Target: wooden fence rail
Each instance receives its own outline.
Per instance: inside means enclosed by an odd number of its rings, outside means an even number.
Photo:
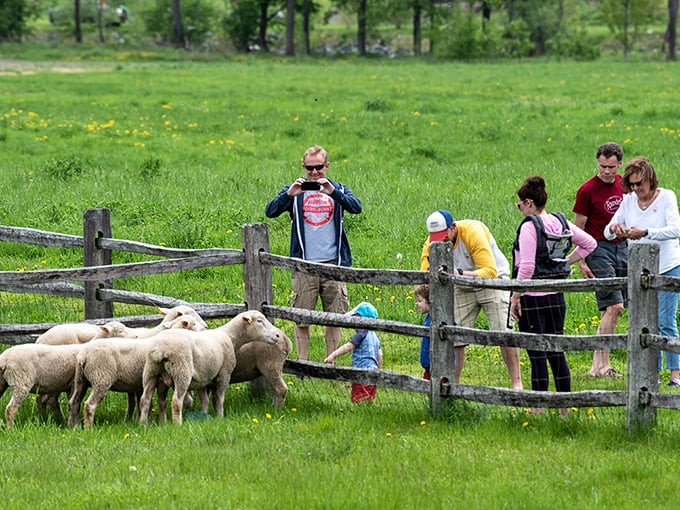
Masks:
[[[433,243],[430,250],[431,267],[429,272],[342,267],[308,262],[270,253],[267,224],[257,223],[244,225],[242,231],[243,250],[212,249],[202,250],[168,248],[111,237],[108,210],[86,210],[83,237],[15,227],[0,227],[0,240],[54,247],[83,249],[86,267],[18,272],[0,271],[0,292],[48,294],[85,299],[86,319],[99,324],[113,317],[113,302],[165,306],[182,303],[192,305],[206,318],[232,317],[245,309],[258,309],[270,318],[312,324],[352,328],[359,327],[403,335],[431,338],[432,381],[384,370],[372,371],[293,360],[286,361],[285,372],[297,375],[363,383],[429,394],[432,410],[436,412],[444,399],[454,397],[490,404],[535,407],[579,407],[626,406],[626,427],[634,432],[656,424],[657,408],[680,409],[680,396],[658,393],[657,361],[660,349],[680,353],[680,340],[658,335],[657,310],[657,291],[662,290],[680,292],[680,279],[658,275],[658,247],[651,244],[630,246],[629,278],[526,281],[470,278],[454,274],[451,243]],[[540,335],[512,332],[492,332],[455,326],[453,291],[455,285],[525,291],[591,292],[626,288],[629,296],[629,333],[597,336]],[[628,354],[627,391],[579,391],[567,393],[545,392],[453,384],[453,341],[490,346],[513,346],[541,350],[564,350],[626,349]],[[405,285],[430,284],[431,324],[429,328],[398,321],[371,319],[272,305],[272,268],[304,272],[351,283],[383,285]],[[112,289],[110,283],[117,278],[161,274],[207,267],[234,265],[243,265],[245,291],[244,304],[190,303],[170,297]],[[54,324],[0,324],[0,339],[7,344],[28,342]],[[169,259],[125,264],[95,263],[108,258],[113,250],[163,257]],[[147,325],[161,320],[160,315],[118,318],[129,325]],[[88,298],[86,287],[72,283],[93,284],[92,297]],[[100,315],[88,317],[88,306],[93,306]],[[110,303],[110,311],[102,315],[101,303]]]

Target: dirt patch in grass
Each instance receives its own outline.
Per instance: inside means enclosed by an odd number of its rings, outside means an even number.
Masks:
[[[27,61],[11,59],[0,59],[0,76],[25,75],[48,72],[57,73],[77,73],[109,71],[114,67],[109,63],[99,63],[67,62],[61,61],[57,62],[41,61]]]

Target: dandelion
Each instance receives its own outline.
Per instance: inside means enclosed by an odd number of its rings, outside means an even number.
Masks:
[[[527,427],[529,423],[527,422],[529,421],[526,421],[522,423],[522,427]]]
[[[391,432],[387,432],[386,435],[386,437],[392,437],[392,433]]]
[[[420,422],[421,427],[422,426],[425,426],[426,424],[426,420],[425,422],[424,420]]]
[[[233,230],[232,229],[228,229],[226,233],[228,234],[226,235],[230,235],[233,234]]]
[[[259,421],[257,417],[253,417],[252,420],[253,423],[258,424],[259,424]]]
[[[128,439],[130,436],[129,432],[128,434],[127,432],[124,436],[124,439]]]
[[[292,409],[291,407],[291,412],[297,412],[297,408],[293,407]]]
[[[266,413],[265,416],[267,419],[271,419],[272,417],[273,416],[269,413]]]

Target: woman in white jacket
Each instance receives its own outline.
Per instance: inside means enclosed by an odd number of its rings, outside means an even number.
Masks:
[[[605,228],[604,234],[609,239],[618,238],[627,238],[629,243],[657,243],[660,249],[659,264],[659,273],[667,276],[680,277],[680,217],[676,195],[673,191],[658,187],[658,178],[652,165],[645,157],[636,157],[627,164],[622,180],[623,189],[627,192],[619,208]],[[659,334],[671,337],[678,337],[676,315],[680,293],[664,291],[660,291],[658,311]],[[668,386],[680,387],[680,354],[666,352],[666,367],[672,372]],[[659,356],[659,372],[662,368],[662,360]]]

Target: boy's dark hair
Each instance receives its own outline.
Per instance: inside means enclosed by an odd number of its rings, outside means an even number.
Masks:
[[[414,289],[414,294],[417,296],[423,297],[429,304],[429,284],[423,284],[416,286]]]

